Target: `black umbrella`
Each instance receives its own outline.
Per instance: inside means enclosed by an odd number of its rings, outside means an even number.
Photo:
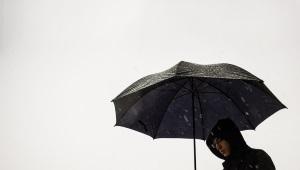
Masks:
[[[264,120],[277,111],[285,107],[272,93],[264,84],[262,80],[242,68],[229,64],[223,64],[201,65],[182,61],[165,71],[144,77],[132,84],[113,100],[115,106],[116,116],[116,126],[122,126],[132,129],[150,136],[154,139],[159,138],[187,138],[194,139],[194,166],[196,170],[196,151],[195,139],[200,139],[205,140],[211,129],[219,119],[225,118],[229,118],[233,120],[240,130],[254,129]]]

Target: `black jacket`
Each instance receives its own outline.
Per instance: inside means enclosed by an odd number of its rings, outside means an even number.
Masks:
[[[264,151],[260,149],[254,149],[249,147],[246,143],[241,133],[234,123],[229,119],[222,119],[217,123],[211,131],[207,138],[206,143],[210,150],[218,157],[224,160],[223,164],[224,170],[275,170],[275,167],[269,155]],[[214,148],[212,144],[215,137],[219,138],[224,139],[230,144],[231,150],[231,154],[227,157],[225,157]]]

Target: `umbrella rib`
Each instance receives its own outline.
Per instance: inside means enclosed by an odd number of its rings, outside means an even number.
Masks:
[[[204,94],[217,93],[221,93],[219,92],[200,92],[196,89],[199,94]]]
[[[180,87],[187,90],[191,93],[192,93],[191,89],[189,89],[185,87],[184,87],[186,83],[185,82],[184,86],[182,86],[178,84],[175,82],[173,83]]]
[[[172,102],[173,100],[174,102],[174,99],[178,93],[189,81],[187,80],[184,84],[183,82],[183,86],[182,84],[180,88],[179,86],[179,88],[173,97],[170,101],[166,108],[166,112],[165,110],[164,114],[161,119],[159,125],[158,123],[158,127],[156,133],[153,137],[153,139],[155,139],[157,135],[160,128],[161,123],[163,120],[165,116],[165,114],[169,107]]]
[[[188,93],[185,93],[179,96],[174,98],[176,100],[188,94],[191,94],[187,92]]]
[[[124,113],[116,122],[117,125],[118,123],[119,122],[120,122],[126,114],[131,108],[131,107],[135,105],[133,104],[132,106],[128,108]],[[141,98],[147,94],[148,92],[144,94],[140,97]],[[176,84],[178,83],[172,82],[178,86],[182,86],[178,84]],[[138,100],[135,102],[136,103],[140,100]],[[151,91],[150,89],[149,93]],[[186,84],[185,82],[184,85]],[[189,89],[188,88],[188,90],[189,90]],[[132,94],[132,93],[131,92],[131,94]]]
[[[118,124],[118,122],[120,122],[126,114],[131,108],[134,104],[132,105],[127,109],[126,110],[123,115],[122,114],[120,118],[116,120],[116,124]],[[135,103],[136,103],[140,100],[136,100]],[[144,95],[143,94],[143,96],[144,96]],[[141,98],[142,98],[142,97],[141,96]]]
[[[219,91],[226,97],[231,100],[233,104],[237,107],[240,112],[243,113],[242,109],[237,105],[239,104],[236,104],[234,100],[231,98],[224,92],[220,89],[208,82],[204,81],[203,81],[199,79],[201,81],[208,84]],[[249,119],[248,119],[247,115],[245,116],[247,121],[252,128],[255,129],[255,128]]]
[[[282,104],[279,100],[270,90],[271,89],[267,89],[269,88],[262,82],[262,85],[261,85],[263,89],[262,89],[258,86],[261,84],[258,84],[250,82],[248,83],[244,80],[242,80],[243,83],[255,88],[263,92],[265,92],[270,96],[268,97],[273,98],[286,108],[286,106]]]
[[[205,139],[205,138],[204,135],[205,137],[204,132],[204,113],[202,109],[202,106],[199,95],[199,92],[197,88],[195,88],[196,91],[198,95],[197,96],[199,104],[201,114],[201,118],[202,132],[202,138]]]

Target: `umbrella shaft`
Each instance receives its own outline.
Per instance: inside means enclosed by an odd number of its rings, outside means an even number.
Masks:
[[[194,170],[198,169],[196,167],[196,147],[195,132],[195,112],[194,107],[195,109],[194,104],[194,91],[193,82],[193,78],[191,78],[192,94],[192,106],[193,122],[193,138],[194,154]]]
[[[193,141],[194,145],[194,169],[196,170],[196,142],[194,137]]]

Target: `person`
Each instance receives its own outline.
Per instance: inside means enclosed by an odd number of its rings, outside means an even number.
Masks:
[[[270,157],[264,150],[260,149],[255,149],[248,146],[245,141],[241,133],[238,128],[231,119],[227,118],[226,119],[222,119],[218,121],[216,125],[213,127],[206,140],[207,145],[213,154],[225,161],[222,163],[224,170],[253,170],[251,169],[260,170],[275,170],[275,167]]]

